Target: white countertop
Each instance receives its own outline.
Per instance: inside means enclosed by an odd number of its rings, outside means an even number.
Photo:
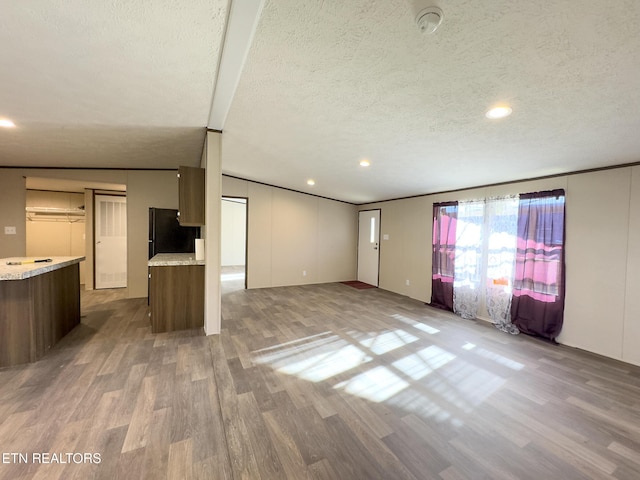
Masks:
[[[7,280],[22,280],[69,266],[85,260],[85,256],[66,257],[57,256],[53,257],[13,257],[0,259],[0,281]],[[51,258],[52,262],[34,263],[27,263],[20,265],[7,265],[7,262],[22,262],[46,258]]]
[[[205,265],[205,260],[195,260],[195,253],[162,253],[156,255],[148,261],[148,266],[173,266],[196,265]]]

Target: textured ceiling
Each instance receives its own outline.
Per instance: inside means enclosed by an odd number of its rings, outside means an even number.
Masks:
[[[358,203],[640,161],[640,1],[620,0],[604,4],[596,0],[536,2],[521,0],[433,0],[444,12],[444,22],[433,36],[421,34],[414,23],[411,3],[406,0],[266,0],[223,131],[223,171],[227,174]],[[220,57],[230,0],[150,0],[91,2],[76,0],[0,1],[0,116],[14,119],[17,129],[0,129],[0,166],[27,166],[168,168],[199,163]],[[512,105],[513,116],[497,121],[486,120],[484,112],[498,101]],[[364,156],[372,162],[367,170],[357,164]],[[313,188],[304,183],[310,176],[317,181]]]
[[[0,165],[34,166],[159,168],[199,164],[217,70],[229,0],[157,0],[88,2],[81,0],[48,0],[4,1],[0,2],[0,117],[10,117],[18,126],[14,129],[0,131]]]
[[[640,2],[634,0],[603,3],[595,0],[538,2],[515,0],[433,2],[444,10],[444,22],[434,35],[422,35],[414,24],[410,3],[403,0],[302,1],[298,0],[267,0],[222,136],[224,173],[358,203],[640,161]],[[497,121],[486,120],[483,113],[496,102],[508,102],[513,108],[513,116]],[[364,156],[372,161],[367,170],[357,164]],[[304,183],[311,176],[317,181],[313,188]]]

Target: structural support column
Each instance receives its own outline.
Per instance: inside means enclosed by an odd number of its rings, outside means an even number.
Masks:
[[[221,323],[221,304],[220,271],[221,258],[220,243],[221,217],[221,198],[222,194],[221,179],[221,133],[213,132],[207,132],[205,143],[204,161],[206,170],[205,221],[205,309],[204,313],[205,317],[204,327],[206,335],[219,334]]]

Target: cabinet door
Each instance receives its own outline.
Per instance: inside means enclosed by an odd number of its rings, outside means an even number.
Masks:
[[[179,170],[179,221],[181,226],[200,226],[204,225],[205,213],[205,170],[200,168],[180,166]]]
[[[166,266],[150,267],[150,279],[149,298],[152,333],[198,328],[202,328],[204,324],[204,265],[186,265],[184,266]]]

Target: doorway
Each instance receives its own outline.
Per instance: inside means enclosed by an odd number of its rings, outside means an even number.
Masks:
[[[379,238],[381,210],[377,209],[375,210],[364,210],[359,212],[358,245],[358,257],[357,280],[364,283],[378,287],[379,281],[379,257],[380,251]]]
[[[85,196],[83,192],[69,191],[40,190],[26,188],[26,257],[72,256],[85,256]],[[84,286],[86,276],[85,267],[87,262],[83,261],[79,263],[80,284]]]
[[[95,289],[118,288],[127,287],[127,227],[126,196],[100,195],[95,195],[94,199],[95,203],[94,213],[95,227],[94,239],[95,279]]]
[[[226,197],[222,198],[221,219],[221,274],[222,294],[247,288],[247,241],[248,199],[244,197]]]

